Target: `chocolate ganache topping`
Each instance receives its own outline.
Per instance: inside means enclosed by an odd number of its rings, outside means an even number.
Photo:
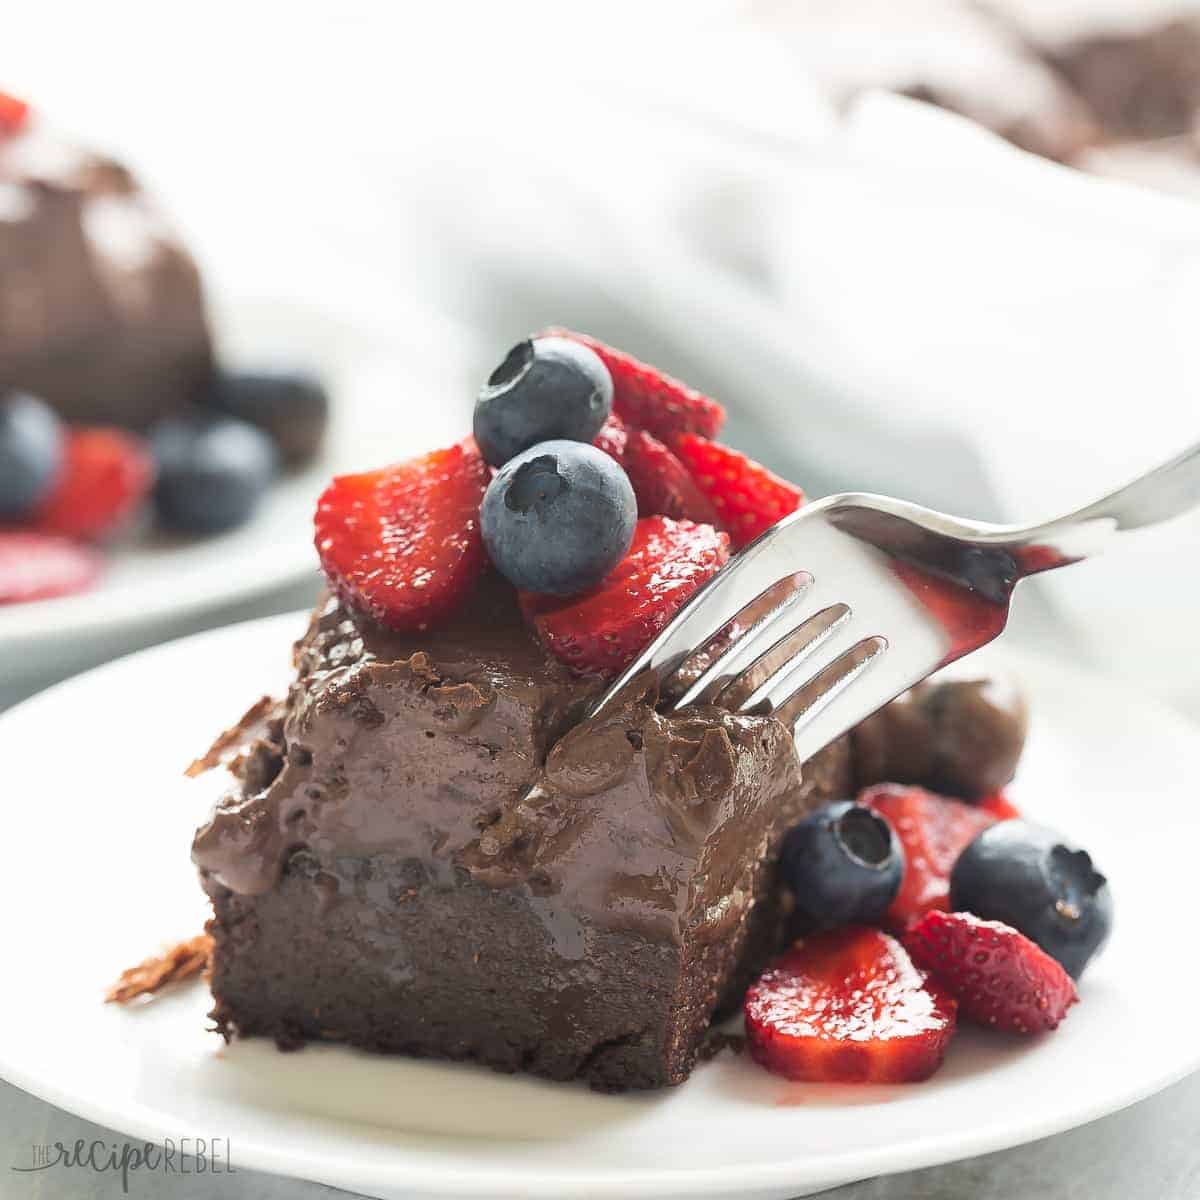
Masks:
[[[232,890],[255,895],[271,888],[288,853],[303,846],[319,854],[366,854],[383,851],[447,863],[498,816],[502,803],[531,785],[556,737],[577,722],[602,685],[598,679],[579,680],[542,650],[524,628],[511,590],[489,577],[463,612],[440,630],[421,636],[399,635],[352,614],[332,597],[319,609],[295,654],[298,676],[288,695],[276,776],[257,792],[235,786],[195,838],[194,860]]]
[[[642,701],[594,722],[580,719],[603,685],[597,678],[576,678],[541,649],[522,624],[510,590],[489,581],[455,622],[418,640],[397,635],[352,615],[334,598],[322,606],[297,650],[298,678],[288,698],[276,741],[260,739],[241,758],[256,765],[250,778],[240,778],[196,837],[192,856],[203,871],[234,892],[259,895],[273,888],[290,853],[303,849],[327,858],[382,853],[424,861],[437,871],[463,873],[489,886],[519,888],[532,898],[554,897],[557,905],[589,921],[679,939],[683,923],[717,934],[748,902],[758,865],[786,822],[799,814],[807,796],[789,733],[775,721],[702,708],[667,718]]]
[[[464,610],[444,628],[422,635],[399,635],[361,618],[331,596],[318,610],[296,651],[297,678],[285,702],[264,715],[256,705],[254,728],[260,733],[233,763],[234,785],[195,837],[192,857],[211,883],[251,897],[275,888],[290,856],[302,850],[329,864],[330,880],[338,875],[336,860],[382,855],[419,862],[450,887],[456,878],[520,892],[564,947],[583,946],[580,922],[677,942],[688,932],[702,944],[742,921],[784,831],[822,795],[848,788],[848,745],[839,743],[800,770],[789,731],[775,721],[701,707],[668,717],[642,699],[595,720],[583,718],[604,683],[572,674],[543,650],[522,623],[512,589],[490,576]],[[859,727],[852,735],[854,774],[859,785],[883,779],[918,782],[962,795],[978,796],[1007,783],[1024,741],[1025,707],[1015,691],[989,680],[956,680],[919,686]]]
[[[565,906],[600,923],[679,941],[686,924],[715,936],[745,909],[758,863],[767,854],[782,813],[803,794],[791,736],[776,721],[735,716],[717,708],[689,710],[686,716],[666,717],[640,702],[596,721],[584,721],[553,747],[534,790],[507,803],[499,817],[462,853],[461,860],[474,877],[494,887],[523,883],[560,898]]]

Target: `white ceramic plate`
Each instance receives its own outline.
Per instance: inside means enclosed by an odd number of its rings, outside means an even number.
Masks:
[[[1011,659],[1033,697],[1035,729],[1014,797],[1029,811],[1062,826],[1089,847],[1112,878],[1118,922],[1111,947],[1083,981],[1082,1000],[1058,1033],[1028,1044],[976,1031],[960,1034],[940,1075],[922,1086],[840,1087],[788,1084],[733,1055],[721,1055],[677,1089],[653,1095],[609,1096],[465,1066],[374,1057],[327,1045],[287,1056],[256,1040],[226,1048],[206,1027],[207,991],[197,984],[130,1011],[101,1004],[102,990],[126,964],[199,929],[206,910],[188,860],[190,836],[220,780],[184,781],[180,768],[252,700],[286,680],[288,647],[304,621],[296,614],[237,626],[147,651],[61,685],[0,717],[0,762],[4,762],[4,869],[0,874],[0,940],[8,967],[0,1035],[0,1075],[49,1101],[136,1137],[228,1136],[233,1165],[304,1177],[378,1196],[784,1197],[851,1180],[1013,1146],[1098,1117],[1154,1092],[1200,1066],[1200,1022],[1162,1009],[1160,989],[1168,973],[1175,996],[1200,988],[1200,959],[1166,952],[1193,940],[1193,851],[1200,814],[1187,768],[1200,751],[1200,732],[1162,710],[1089,678],[1025,658]]]
[[[386,330],[342,299],[324,306],[262,294],[228,298],[212,313],[224,360],[232,363],[265,361],[298,362],[312,366],[326,381],[334,401],[330,434],[318,459],[273,488],[255,519],[235,531],[209,539],[173,538],[137,532],[107,553],[101,581],[87,593],[47,601],[0,607],[0,683],[10,674],[35,676],[85,657],[94,646],[102,652],[108,639],[253,597],[314,576],[310,521],[317,497],[334,472],[366,468],[459,439],[467,425],[473,392],[466,371],[472,343],[459,329],[427,312],[390,312]],[[344,298],[347,290],[331,287],[331,295]]]

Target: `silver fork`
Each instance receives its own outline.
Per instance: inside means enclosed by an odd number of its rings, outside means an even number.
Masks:
[[[1117,535],[1164,521],[1200,506],[1200,446],[1196,445],[1121,489],[1063,518],[1027,528],[966,521],[898,500],[866,494],[835,495],[809,505],[765,532],[708,581],[596,703],[592,715],[614,708],[623,699],[656,686],[667,711],[709,702],[743,713],[773,715],[792,727],[801,761],[940,668],[994,640],[1006,626],[1013,591],[1021,579],[1095,555]]]

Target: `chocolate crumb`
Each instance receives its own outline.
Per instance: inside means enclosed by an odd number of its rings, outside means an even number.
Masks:
[[[700,1046],[698,1053],[698,1060],[702,1062],[710,1061],[714,1058],[723,1050],[727,1049],[738,1055],[744,1053],[746,1046],[746,1037],[741,1034],[732,1034],[709,1028]]]
[[[239,751],[264,732],[266,724],[279,702],[270,696],[264,695],[250,707],[234,725],[220,734],[202,757],[196,759],[187,767],[184,773],[188,778],[195,778],[230,761]]]
[[[126,1004],[140,997],[154,994],[169,984],[184,981],[201,975],[208,967],[212,951],[212,938],[205,933],[179,943],[158,955],[154,956],[123,972],[117,981],[107,992],[104,1002]]]

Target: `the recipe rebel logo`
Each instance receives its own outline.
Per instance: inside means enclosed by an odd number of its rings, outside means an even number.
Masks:
[[[13,1165],[10,1171],[26,1174],[55,1170],[84,1171],[96,1174],[110,1174],[119,1179],[123,1193],[128,1195],[130,1178],[135,1174],[164,1174],[196,1176],[234,1174],[229,1138],[184,1137],[179,1139],[166,1139],[160,1143],[138,1143],[77,1139],[69,1145],[61,1141],[32,1144],[30,1163]]]

